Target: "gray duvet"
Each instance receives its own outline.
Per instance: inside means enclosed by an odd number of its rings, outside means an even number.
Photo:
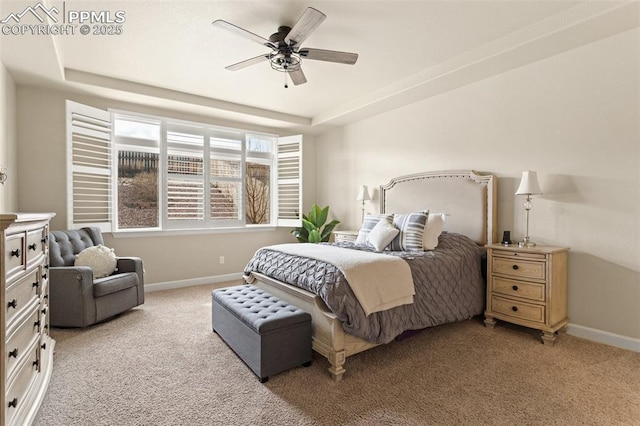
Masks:
[[[245,276],[252,272],[258,272],[280,281],[306,290],[318,295],[328,307],[342,322],[345,332],[373,343],[388,343],[403,332],[462,320],[483,313],[485,284],[481,265],[485,250],[463,235],[443,232],[439,238],[439,245],[434,251],[420,252],[384,252],[390,255],[402,257],[409,263],[415,287],[414,304],[401,306],[366,316],[344,276],[336,266],[314,259],[286,254],[270,249],[260,249],[249,262],[245,269]],[[333,245],[351,249],[375,251],[370,247],[342,241]]]

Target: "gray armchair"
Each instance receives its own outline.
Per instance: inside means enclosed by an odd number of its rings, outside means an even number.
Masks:
[[[105,320],[134,307],[144,303],[144,274],[142,260],[136,257],[118,258],[116,270],[112,275],[95,279],[91,268],[84,266],[74,266],[76,255],[86,248],[104,244],[100,228],[91,227],[78,230],[52,231],[49,237],[49,292],[50,326],[55,327],[85,327]]]

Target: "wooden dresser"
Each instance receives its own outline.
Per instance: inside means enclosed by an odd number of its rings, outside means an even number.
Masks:
[[[485,313],[485,324],[492,329],[497,319],[540,330],[543,343],[552,346],[556,338],[556,332],[567,325],[567,258],[568,248],[562,247],[541,246],[525,248],[495,244],[487,246],[488,267],[487,280],[487,307]]]
[[[55,215],[50,213],[36,214],[17,213],[13,214],[0,214],[0,250],[2,257],[0,268],[2,283],[0,294],[0,303],[2,304],[0,332],[5,343],[2,347],[1,378],[0,384],[4,398],[0,411],[0,420],[2,425],[28,425],[32,423],[44,397],[52,373],[54,341],[49,335],[48,318],[48,243],[49,221]]]

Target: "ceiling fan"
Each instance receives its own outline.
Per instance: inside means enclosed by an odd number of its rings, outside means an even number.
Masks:
[[[223,20],[216,20],[212,24],[270,48],[271,52],[224,67],[232,72],[267,60],[273,69],[285,73],[285,88],[287,88],[287,75],[295,85],[305,84],[307,80],[301,68],[301,58],[354,65],[358,58],[358,54],[346,52],[303,47],[300,46],[308,37],[325,19],[327,15],[309,6],[292,28],[287,26],[280,26],[277,32],[273,34],[267,39]]]

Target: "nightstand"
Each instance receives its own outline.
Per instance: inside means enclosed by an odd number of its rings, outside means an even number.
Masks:
[[[337,242],[354,242],[354,244],[356,240],[358,235],[358,231],[348,230],[344,230],[340,231],[333,231],[334,241]]]
[[[556,338],[556,332],[567,325],[567,256],[569,248],[563,247],[540,246],[525,248],[496,244],[487,246],[487,304],[484,324],[493,329],[497,319],[542,331],[543,344],[552,346]]]

